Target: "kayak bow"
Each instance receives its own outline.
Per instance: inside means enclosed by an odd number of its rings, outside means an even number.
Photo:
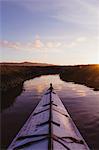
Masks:
[[[56,93],[51,85],[50,87],[43,96],[41,100],[35,109],[31,114],[29,118],[21,129],[8,148],[8,150],[20,150],[18,149],[25,150],[89,150],[89,149],[85,141],[81,135],[78,130],[67,111],[64,106],[62,102]]]

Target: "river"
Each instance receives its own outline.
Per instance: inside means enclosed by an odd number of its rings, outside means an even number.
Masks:
[[[58,75],[46,75],[48,76],[43,76],[32,79],[24,82],[23,89],[22,93],[20,95],[15,98],[13,104],[9,107],[3,110],[1,115],[2,121],[2,147],[5,148],[7,147],[18,132],[25,122],[37,104],[40,100],[45,90],[48,89],[50,83],[53,83],[53,86],[56,91],[63,102],[65,106],[69,112],[72,118],[79,130],[91,149],[94,150],[99,150],[99,91],[93,91],[93,89],[87,87],[82,85],[71,83],[65,82],[60,79]]]

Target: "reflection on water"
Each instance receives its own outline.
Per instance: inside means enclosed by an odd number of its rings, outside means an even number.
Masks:
[[[4,108],[5,109],[9,107],[11,106],[9,105],[13,105],[14,101],[15,98],[19,95],[20,95],[23,89],[22,86],[23,88],[23,84],[22,84],[18,85],[18,86],[11,89],[5,92],[2,92],[1,97],[2,100],[1,105],[1,112]]]
[[[99,95],[99,92],[96,92],[91,89],[87,87],[82,85],[76,84],[65,82],[61,80],[60,79],[58,75],[46,75],[48,76],[43,76],[36,78],[33,80],[26,81],[24,84],[24,89],[29,92],[34,91],[40,94],[41,94],[48,88],[50,83],[53,83],[54,89],[60,93],[57,94],[60,94],[62,96],[77,97],[81,97],[95,95]]]
[[[29,80],[25,82],[23,87],[24,89],[20,96],[17,97],[14,102],[9,108],[5,109],[2,113],[2,126],[3,138],[2,136],[3,142],[2,140],[3,146],[8,145],[11,141],[20,128],[24,123],[41,98],[41,97],[46,89],[48,88],[50,83],[53,83],[53,86],[66,107],[71,115],[74,121],[78,127],[84,137],[91,148],[95,150],[99,150],[99,145],[98,141],[99,137],[99,92],[96,92],[89,88],[82,85],[81,85],[70,83],[65,82],[61,80],[60,79],[58,75],[50,75],[48,76],[43,76],[33,79]]]

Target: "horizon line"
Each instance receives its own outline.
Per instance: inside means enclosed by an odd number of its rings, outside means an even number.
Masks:
[[[83,63],[69,64],[53,64],[46,62],[39,62],[25,61],[0,61],[0,64],[6,63],[10,64],[11,63],[15,64],[14,63],[20,64],[23,63],[27,63],[40,64],[44,64],[51,65],[64,66],[70,66],[83,65],[99,65],[99,63]]]

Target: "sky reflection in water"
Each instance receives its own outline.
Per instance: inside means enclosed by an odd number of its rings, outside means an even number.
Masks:
[[[82,85],[72,83],[68,83],[61,80],[60,79],[58,75],[46,75],[48,76],[43,76],[32,79],[24,82],[23,89],[24,89],[22,93],[15,99],[13,105],[3,111],[2,114],[3,136],[4,143],[8,144],[11,142],[11,138],[15,136],[22,125],[28,117],[40,100],[45,91],[49,88],[50,83],[52,83],[55,90],[63,102],[65,106],[69,112],[77,126],[87,142],[91,147],[91,148],[95,147],[94,150],[98,150],[99,146],[99,141],[98,143],[99,135],[99,92],[87,87]],[[10,130],[10,135],[9,133]]]
[[[70,97],[79,97],[88,96],[95,95],[99,95],[99,92],[92,91],[94,90],[82,85],[76,84],[69,82],[68,83],[61,80],[60,79],[58,75],[46,75],[48,76],[43,76],[35,78],[35,80],[31,79],[31,80],[25,82],[24,85],[24,89],[28,92],[34,91],[40,94],[41,94],[49,87],[50,83],[52,83],[54,88],[61,96],[63,95],[67,97],[69,96]]]

